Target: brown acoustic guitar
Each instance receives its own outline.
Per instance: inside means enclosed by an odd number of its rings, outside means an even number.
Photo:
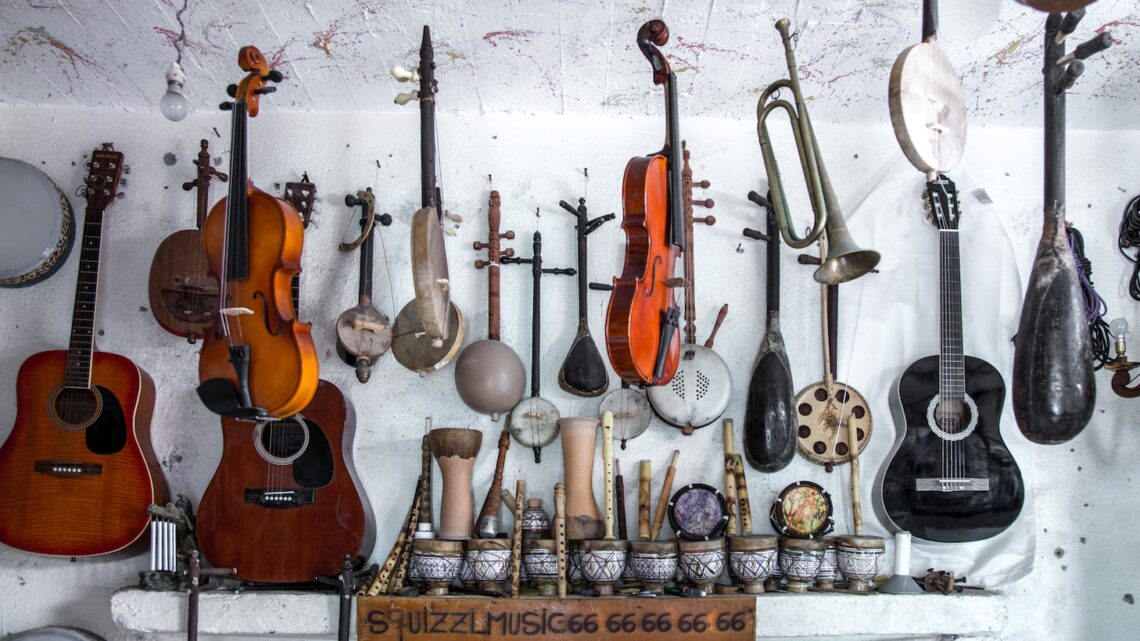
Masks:
[[[150,423],[156,391],[152,379],[126,357],[94,349],[94,331],[104,211],[117,197],[124,156],[107,143],[92,153],[85,187],[79,190],[87,199],[69,349],[38,352],[24,361],[17,376],[17,413],[14,428],[0,450],[0,542],[28,552],[64,556],[91,556],[124,550],[140,539],[150,523],[148,505],[167,501],[166,486],[150,445]]]
[[[197,173],[196,179],[182,184],[183,191],[196,191],[196,228],[179,230],[166,237],[156,250],[151,266],[148,284],[150,309],[159,325],[172,334],[186,338],[192,344],[214,325],[217,319],[219,289],[217,280],[210,272],[201,230],[209,209],[209,183],[212,177],[225,182],[228,176],[212,166],[206,139],[202,139],[196,161]]]
[[[214,567],[235,567],[237,577],[251,581],[282,583],[311,581],[318,576],[332,576],[341,570],[345,556],[351,556],[358,567],[372,551],[376,529],[370,506],[353,468],[352,441],[355,428],[355,412],[350,402],[334,384],[321,380],[310,403],[298,414],[290,418],[254,423],[223,417],[223,451],[221,461],[199,504],[197,534],[201,551]]]

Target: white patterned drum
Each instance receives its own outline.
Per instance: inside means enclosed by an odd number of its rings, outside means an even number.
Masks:
[[[637,579],[641,581],[643,591],[662,594],[665,582],[672,580],[678,569],[678,554],[676,540],[666,541],[631,541],[628,565]]]
[[[880,560],[885,551],[885,541],[882,537],[870,536],[843,536],[838,538],[838,567],[847,580],[849,589],[858,592],[867,592],[874,589],[874,579],[877,575]]]
[[[679,556],[679,566],[685,578],[698,588],[711,593],[713,584],[724,571],[726,562],[723,539],[714,539],[709,541],[687,541],[683,540],[678,542]]]
[[[511,563],[511,541],[507,539],[472,539],[467,543],[466,562],[471,569],[474,580],[478,581],[481,589],[496,592],[502,592],[503,582],[509,578]]]
[[[743,585],[744,593],[755,594],[764,593],[764,581],[773,573],[778,557],[778,538],[774,536],[760,535],[727,537],[730,576]]]
[[[623,540],[582,540],[581,569],[583,577],[592,584],[598,596],[613,596],[613,583],[620,579],[626,563],[628,543]]]
[[[826,550],[826,543],[819,539],[801,539],[784,537],[780,539],[779,561],[780,569],[788,582],[787,590],[793,592],[806,592],[810,581],[816,576]]]
[[[69,201],[48,176],[28,163],[10,158],[0,158],[0,228],[4,229],[0,236],[0,287],[20,287],[30,285],[49,277],[65,262],[73,243],[75,223]]]

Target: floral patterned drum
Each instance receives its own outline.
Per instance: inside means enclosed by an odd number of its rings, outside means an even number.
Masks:
[[[798,481],[784,488],[773,504],[770,513],[770,521],[777,533],[789,537],[810,539],[830,533],[833,527],[831,496],[819,485],[808,481]]]

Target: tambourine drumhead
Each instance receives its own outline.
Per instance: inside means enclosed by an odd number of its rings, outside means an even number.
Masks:
[[[549,401],[540,397],[528,397],[521,400],[510,412],[509,429],[515,440],[527,447],[543,447],[551,443],[557,436],[559,432],[558,421],[561,417],[556,407]]]
[[[443,236],[436,210],[430,207],[418,210],[412,218],[411,235],[414,285],[419,316],[425,330],[432,338],[446,338],[450,331],[448,268]]]
[[[806,481],[799,481],[784,488],[773,505],[769,515],[773,528],[782,535],[803,538],[809,538],[829,533],[833,527],[832,516],[832,505],[830,495],[817,484]]]
[[[8,641],[104,641],[102,637],[83,629],[77,628],[57,626],[48,626],[25,631],[8,637]]]
[[[890,75],[888,98],[890,114],[896,138],[908,159],[916,168],[925,173],[950,171],[960,162],[966,141],[966,111],[959,79],[951,63],[933,43],[921,43],[907,49],[896,59]]]
[[[667,513],[670,524],[679,538],[686,540],[708,540],[724,536],[729,518],[726,498],[717,489],[705,484],[697,483],[685,486],[676,492],[669,501]]]
[[[9,158],[0,158],[0,227],[4,230],[0,237],[0,286],[13,287],[28,285],[48,277],[65,261],[73,240],[74,222],[69,201],[51,180],[41,171],[22,161]]]
[[[427,334],[420,320],[418,308],[416,301],[411,301],[401,310],[393,324],[391,350],[397,361],[405,367],[425,375],[442,368],[452,361],[459,353],[463,342],[464,332],[464,321],[461,313],[456,306],[450,304],[449,333],[439,348],[432,345],[433,339]]]

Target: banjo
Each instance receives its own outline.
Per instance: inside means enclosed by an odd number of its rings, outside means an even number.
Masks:
[[[31,285],[48,278],[65,262],[73,243],[75,222],[68,199],[49,177],[33,166],[20,160],[0,157],[0,223],[6,231],[0,237],[0,287],[21,287]]]
[[[695,218],[692,211],[695,203],[710,209],[714,204],[711,199],[693,202],[692,191],[694,186],[709,188],[709,181],[694,182],[689,162],[690,152],[682,141],[683,165],[682,174],[685,242],[688,249],[684,254],[685,290],[685,339],[676,373],[669,384],[649,387],[647,391],[648,400],[655,413],[667,423],[682,430],[682,434],[689,435],[694,429],[713,423],[727,408],[731,394],[731,374],[725,361],[712,350],[713,341],[727,313],[728,305],[722,307],[710,336],[703,346],[696,343],[694,282],[695,274],[693,251],[693,224],[700,222],[711,226],[716,222],[714,217]]]

